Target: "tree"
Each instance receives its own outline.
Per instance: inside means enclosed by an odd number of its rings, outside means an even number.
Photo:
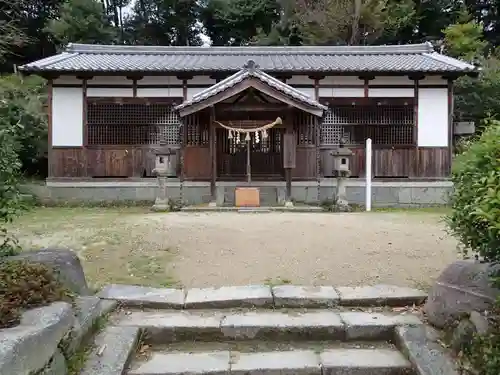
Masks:
[[[213,45],[246,45],[252,42],[256,42],[257,35],[264,37],[268,36],[273,28],[280,20],[280,4],[274,0],[207,0],[202,6],[200,14],[200,20],[203,24],[207,35],[211,38]]]
[[[71,42],[75,43],[108,44],[114,42],[117,38],[117,29],[111,25],[104,13],[102,4],[95,0],[67,0],[61,7],[60,14],[57,19],[50,20],[45,30],[53,36],[57,43],[65,45]]]
[[[484,55],[485,47],[487,46],[487,42],[483,40],[483,28],[467,14],[463,14],[459,23],[450,25],[444,29],[444,47],[448,55],[470,61],[477,59]]]
[[[193,45],[200,45],[202,42],[199,35],[201,31],[201,27],[198,22],[199,14],[199,6],[196,0],[139,0],[135,2],[131,16],[125,20],[125,38],[128,43],[135,44],[158,45],[176,45],[180,46]]]

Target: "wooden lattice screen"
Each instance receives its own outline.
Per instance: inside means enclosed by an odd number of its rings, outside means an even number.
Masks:
[[[373,144],[390,146],[395,145],[414,145],[414,110],[412,105],[392,105],[350,106],[344,105],[332,107],[326,112],[321,129],[321,145],[338,145],[341,138],[345,139],[348,145],[363,145],[367,138],[372,138]]]
[[[313,115],[303,112],[297,112],[294,118],[294,125],[295,131],[297,135],[297,145],[313,145],[316,143],[315,128],[315,119]]]
[[[195,113],[185,117],[183,121],[187,128],[187,132],[186,146],[209,146],[209,128],[208,123],[201,121],[199,113]],[[182,141],[182,126],[185,125],[181,125],[181,136],[180,140]]]
[[[179,117],[173,109],[172,105],[164,103],[147,104],[137,103],[109,103],[89,102],[87,105],[87,145],[154,145],[159,144],[162,139],[169,145],[178,145],[180,142],[180,124]]]

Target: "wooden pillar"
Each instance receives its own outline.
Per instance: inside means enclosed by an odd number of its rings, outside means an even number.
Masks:
[[[448,145],[448,151],[449,163],[448,174],[451,175],[451,170],[453,155],[454,141],[453,143],[454,135],[453,123],[454,109],[454,100],[453,83],[453,79],[449,78],[448,81],[448,140],[449,138]]]
[[[87,78],[82,78],[82,99],[83,103],[82,108],[83,108],[82,115],[82,124],[83,130],[82,128],[83,133],[82,135],[83,139],[83,143],[82,158],[84,177],[88,176],[89,167],[88,162],[87,148],[88,146],[88,133],[87,110]]]
[[[413,161],[414,163],[410,177],[419,177],[420,172],[420,155],[418,143],[418,134],[419,118],[418,114],[419,110],[419,94],[420,80],[424,78],[423,76],[412,76],[408,78],[414,82],[414,99],[413,103],[414,111],[414,117],[413,140],[415,145],[414,150],[414,155]]]
[[[180,159],[181,175],[181,182],[184,182],[186,178],[185,167],[185,153],[187,144],[188,130],[188,125],[187,116],[186,116],[182,118],[181,117],[182,125],[182,134],[181,155]],[[183,82],[183,101],[187,101],[187,80],[185,79],[181,82]]]
[[[283,160],[283,164],[285,172],[285,202],[290,202],[292,194],[291,195],[292,185],[292,169],[296,167],[296,140],[294,131],[293,127],[294,121],[294,109],[289,109],[286,116],[285,121],[285,132],[283,141],[284,151]]]
[[[48,177],[54,177],[54,170],[53,166],[54,160],[53,161],[52,142],[52,108],[53,86],[53,79],[49,79],[47,83],[48,93],[47,103],[48,135]]]
[[[211,179],[210,184],[211,198],[212,202],[216,202],[216,180],[217,174],[216,165],[216,130],[214,121],[216,120],[215,115],[215,109],[213,105],[210,109],[210,113],[209,136],[210,146],[211,168]]]

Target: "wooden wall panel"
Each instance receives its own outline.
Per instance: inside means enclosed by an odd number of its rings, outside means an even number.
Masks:
[[[316,178],[316,146],[297,146],[296,151],[296,167],[292,171],[292,178],[297,179],[312,179]]]
[[[372,173],[374,178],[381,177],[391,177],[395,178],[400,177],[411,177],[415,175],[416,157],[416,152],[415,148],[404,148],[400,149],[373,149],[373,169]]]
[[[353,154],[350,160],[351,177],[364,177],[365,173],[365,150],[362,148],[350,148]],[[330,154],[335,148],[322,148],[320,152],[321,164],[320,166],[321,170],[321,175],[324,177],[331,177],[334,175],[333,170],[334,166],[332,157]]]
[[[183,150],[184,154],[184,167],[185,175],[186,179],[201,180],[206,179],[210,179],[211,175],[211,167],[212,161],[210,158],[210,148],[202,146],[188,146]]]
[[[85,150],[82,148],[52,148],[49,154],[50,158],[49,161],[50,165],[49,170],[50,171],[49,178],[54,177],[86,177],[86,168],[87,164],[85,160]]]
[[[449,149],[446,147],[438,147],[426,148],[422,147],[418,149],[418,165],[415,176],[420,177],[441,178],[450,176],[451,166],[451,162]]]
[[[109,149],[87,149],[88,171],[89,177],[132,177],[132,160],[133,156],[132,150],[124,149]]]

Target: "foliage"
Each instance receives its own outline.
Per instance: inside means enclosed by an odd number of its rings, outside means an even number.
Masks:
[[[13,136],[15,141],[13,146],[20,159],[22,165],[22,169],[30,175],[45,174],[46,164],[45,157],[47,150],[47,121],[46,112],[44,105],[46,93],[44,80],[39,77],[31,77],[23,78],[17,75],[0,76],[0,96],[3,100],[0,103],[0,129],[9,128],[13,129]]]
[[[462,58],[468,61],[472,61],[482,56],[487,44],[483,39],[483,30],[481,26],[474,21],[472,21],[465,23],[459,23],[448,26],[444,31],[444,43],[447,54],[454,57]]]
[[[477,126],[481,127],[480,119],[489,117],[500,120],[500,58],[494,55],[487,58],[481,58],[480,61],[481,70],[478,78],[462,77],[455,82],[455,100],[456,116],[458,119],[471,120],[475,121]]]
[[[447,218],[447,223],[452,234],[457,237],[461,244],[464,252],[471,250],[478,253],[489,261],[500,261],[500,126],[500,122],[495,120],[487,120],[487,126],[481,137],[462,153],[456,156],[453,167],[452,178],[454,185],[454,191],[451,197],[453,211]]]
[[[21,164],[15,151],[15,129],[11,127],[0,128],[0,155],[0,188],[0,259],[5,256],[11,255],[16,253],[18,249],[18,243],[16,237],[11,234],[7,231],[6,224],[10,223],[22,207],[21,196],[17,186],[18,180],[18,175]]]
[[[85,43],[108,44],[113,42],[117,37],[117,30],[110,23],[105,14],[101,3],[96,0],[68,0],[60,7],[60,16],[56,19],[50,20],[45,30],[55,38],[56,42],[65,45],[69,43]]]
[[[0,263],[0,328],[8,327],[18,324],[22,310],[46,305],[56,301],[71,301],[71,295],[58,280],[53,270],[46,266],[41,264],[34,264],[23,261],[15,260],[6,260]]]
[[[498,375],[500,372],[500,328],[497,323],[491,332],[485,335],[477,335],[473,338],[471,346],[467,350],[466,357],[474,371],[474,373],[482,375]]]

